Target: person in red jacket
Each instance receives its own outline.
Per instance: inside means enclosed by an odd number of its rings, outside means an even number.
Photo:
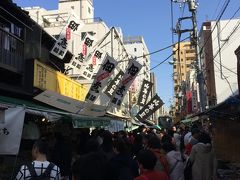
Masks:
[[[135,180],[170,180],[165,172],[161,172],[156,170],[154,170],[155,164],[156,166],[157,159],[153,152],[149,150],[141,150],[137,156],[137,160],[139,165],[140,171],[140,176],[136,177]]]

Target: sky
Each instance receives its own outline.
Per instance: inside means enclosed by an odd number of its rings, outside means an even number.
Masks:
[[[170,0],[98,0],[94,0],[94,9],[95,17],[99,17],[110,27],[114,26],[121,28],[124,36],[135,36],[139,35],[143,37],[150,53],[168,46],[172,44],[172,38],[171,27],[172,25]],[[172,78],[173,68],[167,61],[151,71],[156,74],[157,80],[157,92],[158,94],[164,102],[166,107],[169,107],[173,100],[173,76]],[[227,0],[198,0],[199,5],[197,11],[197,16],[198,30],[204,21],[209,20],[216,20],[224,4]],[[58,0],[13,0],[18,6],[23,7],[39,6],[49,10],[57,9],[58,5]],[[187,5],[182,5],[181,7],[179,3],[173,3],[173,23],[175,27],[178,17],[186,16],[190,16]],[[164,51],[151,55],[151,67],[155,66],[159,63],[164,60],[172,53],[171,48]],[[222,19],[226,19],[230,18],[239,6],[239,0],[231,0],[222,18]],[[189,23],[183,23],[182,27],[187,28],[189,27]],[[177,42],[177,36],[174,36],[174,42]],[[171,57],[168,61],[172,61]]]

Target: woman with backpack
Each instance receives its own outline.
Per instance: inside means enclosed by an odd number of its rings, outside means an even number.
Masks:
[[[16,177],[16,180],[61,180],[60,170],[59,167],[48,161],[47,160],[48,146],[47,142],[43,139],[38,139],[34,144],[32,150],[32,156],[34,160],[33,162],[22,166]]]
[[[166,152],[166,156],[169,166],[169,176],[170,180],[184,180],[184,174],[185,158],[178,150],[177,152],[175,146],[171,143],[164,143],[163,146],[164,151]]]

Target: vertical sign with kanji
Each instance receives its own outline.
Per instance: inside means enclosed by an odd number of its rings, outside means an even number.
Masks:
[[[62,30],[55,44],[50,52],[54,55],[61,59],[63,59],[65,55],[67,53],[68,47],[69,42],[70,44],[71,38],[71,33],[76,32],[74,31],[78,32],[81,30],[84,25],[84,23],[82,22],[72,14],[71,14],[66,25]]]
[[[135,117],[138,121],[142,122],[144,121],[156,111],[163,105],[163,102],[157,94],[141,109]]]
[[[73,69],[73,73],[80,74],[80,70],[83,66],[83,65],[88,53],[90,52],[92,48],[96,43],[96,39],[92,36],[88,34],[87,34],[83,40],[79,49],[79,53],[72,59],[68,65],[67,64],[66,71]],[[76,71],[78,72],[75,72]]]
[[[104,58],[106,53],[105,53],[101,50],[99,49],[101,48],[97,48],[97,49],[93,51],[94,52],[87,56],[85,63],[84,61],[84,63],[83,67],[81,71],[81,76],[87,79],[92,79],[92,77],[97,70],[98,69],[98,65],[102,62]]]
[[[142,85],[139,95],[137,104],[141,106],[144,106],[145,105],[147,100],[152,88],[153,84],[153,83],[144,79]]]
[[[111,57],[107,54],[105,57],[105,59],[102,65],[98,71],[98,72],[88,93],[85,100],[88,102],[93,103],[100,94],[105,86],[107,85],[108,78],[111,76],[117,64],[117,61],[113,58]]]
[[[110,83],[104,92],[111,100],[113,96],[114,96],[117,89],[118,85],[121,81],[123,77],[124,73],[124,72],[120,70],[118,73]]]
[[[120,108],[122,103],[122,101],[127,92],[127,91],[141,69],[142,67],[142,65],[135,60],[131,60],[133,61],[129,62],[129,65],[126,71],[123,76],[122,80],[117,88],[117,89],[113,98],[111,102],[112,105],[118,108]]]

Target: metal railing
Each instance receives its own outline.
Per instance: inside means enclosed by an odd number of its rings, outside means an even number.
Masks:
[[[22,40],[13,34],[10,33],[6,31],[2,28],[0,28],[0,66],[3,66],[7,68],[17,72],[21,72],[23,70],[24,60],[24,44],[23,40]]]

